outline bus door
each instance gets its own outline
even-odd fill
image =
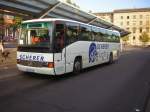
[[[65,45],[65,25],[63,23],[57,22],[56,24],[55,22],[54,35],[54,63],[55,67],[54,70],[55,74],[60,75],[60,74],[64,74],[66,70],[66,61],[65,56],[66,52]]]

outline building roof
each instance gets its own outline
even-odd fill
[[[96,14],[97,16],[97,14],[101,15],[106,14],[110,14],[110,15],[114,13],[124,13],[137,12],[150,12],[150,8],[135,8],[131,9],[119,9],[115,10],[112,12],[96,12],[92,14]]]
[[[110,15],[114,13],[112,12],[96,12],[92,14],[110,14]]]
[[[113,13],[124,13],[137,12],[150,12],[150,8],[135,8],[131,9],[124,9],[114,10]]]

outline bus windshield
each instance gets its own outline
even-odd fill
[[[19,40],[19,46],[28,46],[32,47],[30,46],[37,47],[50,47],[50,42],[51,38],[50,40],[51,36],[52,38],[51,33],[52,35],[51,31],[52,27],[51,29],[51,23],[43,22],[41,23],[38,22],[34,23],[26,23],[22,24],[21,28],[21,32]]]

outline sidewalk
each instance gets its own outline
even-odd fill
[[[6,48],[5,50],[9,52],[8,57],[7,56],[5,60],[4,56],[2,56],[1,52],[0,54],[0,69],[4,69],[8,67],[10,67],[8,68],[16,66],[16,50],[18,49],[14,48]]]
[[[122,47],[122,52],[126,51],[130,51],[139,50],[143,49],[145,47],[135,46],[129,46],[127,45]]]

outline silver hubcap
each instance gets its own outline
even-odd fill
[[[80,69],[80,62],[78,60],[75,64],[75,69],[76,71],[80,71],[81,67]]]

